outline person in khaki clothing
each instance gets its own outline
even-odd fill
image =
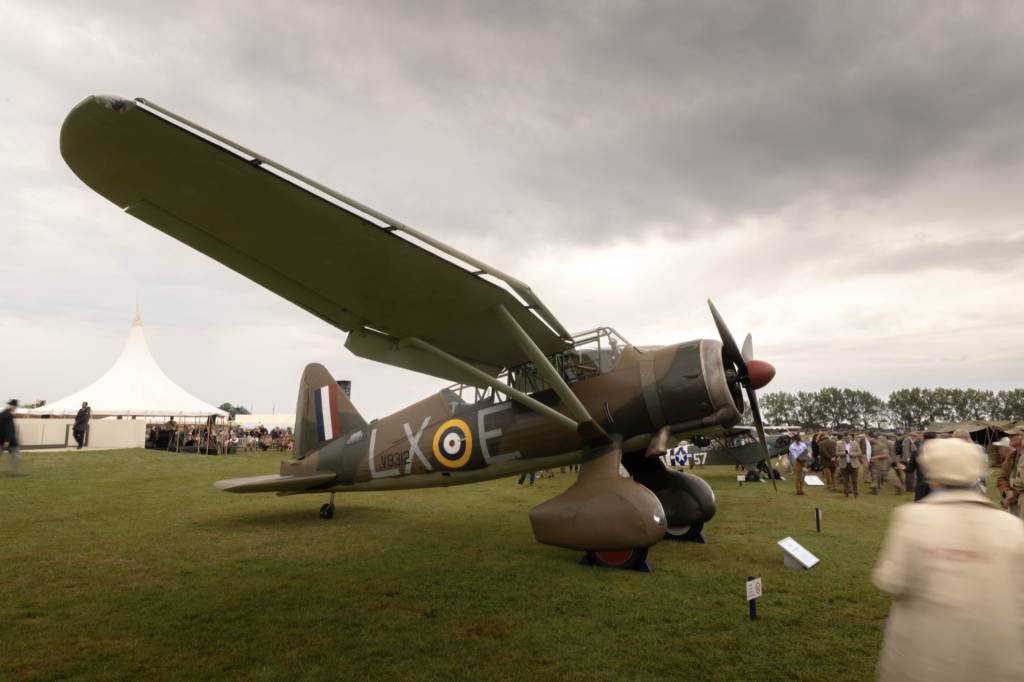
[[[1020,680],[1024,671],[1024,580],[1020,579],[1024,560],[1024,522],[1000,511],[973,488],[981,472],[975,447],[953,438],[926,442],[921,464],[933,493],[917,504],[896,507],[872,578],[875,586],[893,596],[877,673],[880,682],[921,680],[931,682],[987,680]]]
[[[871,440],[873,454],[870,463],[871,485],[871,494],[878,494],[881,487],[888,482],[888,478],[892,464],[893,449],[890,441],[883,437]],[[896,494],[902,494],[903,486],[899,483],[895,484]]]
[[[852,488],[855,499],[859,496],[859,483],[858,479],[862,455],[859,445],[848,432],[837,445],[836,452],[837,469],[839,470],[843,485],[844,497],[848,497]]]
[[[821,434],[819,441],[819,461],[827,489],[831,491],[836,491],[835,479],[836,461],[836,442],[829,434]]]
[[[790,459],[792,463],[795,485],[795,495],[804,495],[804,472],[811,459],[811,449],[807,443],[803,442],[800,434],[794,434],[792,442],[789,448]]]
[[[1024,456],[1022,456],[1022,445],[1024,445],[1024,434],[1013,434],[1008,440],[1007,446],[1010,450],[1009,455],[1003,450],[1003,460],[999,477],[996,484],[1001,494],[1003,508],[1015,516],[1023,518],[1020,500],[1021,496],[1024,492]]]

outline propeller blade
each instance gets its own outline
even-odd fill
[[[751,412],[758,435],[758,438],[764,454],[765,461],[768,466],[770,477],[772,481],[775,492],[778,493],[774,467],[772,466],[769,453],[760,410],[755,389],[748,385],[745,388],[750,406]]]
[[[775,492],[778,493],[777,485],[774,468],[771,464],[760,410],[756,394],[756,389],[752,384],[747,363],[752,355],[752,338],[749,333],[744,342],[744,350],[741,351],[727,326],[711,300],[708,298],[708,304],[717,329],[723,344],[723,355],[725,360],[735,365],[738,371],[739,382],[746,391],[756,429]],[[774,369],[766,363],[761,363],[771,368],[770,377],[760,385],[766,384],[774,374]]]
[[[752,336],[749,332],[745,338],[741,350],[741,354],[744,360],[748,362],[753,359]]]
[[[725,357],[728,361],[737,366],[741,378],[746,377],[747,373],[746,363],[742,354],[726,324],[714,305],[709,298],[708,303],[716,327],[723,344]]]

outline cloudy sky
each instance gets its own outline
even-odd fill
[[[149,99],[529,282],[569,330],[609,324],[638,345],[716,336],[704,299],[712,297],[737,336],[753,331],[757,356],[777,364],[776,390],[801,390],[837,385],[886,393],[906,385],[1002,388],[1024,385],[1024,190],[1024,5],[1014,2],[333,2],[53,2],[6,0],[0,4],[0,232],[5,286],[0,306],[0,394],[27,399],[64,397],[102,375],[120,351],[138,300],[154,356],[169,376],[205,401],[241,403],[261,411],[292,411],[301,367],[314,359],[354,382],[354,400],[367,417],[383,415],[445,383],[357,359],[343,349],[344,334],[117,209],[77,181],[58,154],[58,130],[66,113],[86,95],[107,93]]]

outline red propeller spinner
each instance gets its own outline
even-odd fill
[[[774,366],[766,361],[754,359],[746,360],[746,364],[751,387],[757,391],[771,382],[776,373]]]

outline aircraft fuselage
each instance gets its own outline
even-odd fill
[[[513,400],[486,400],[470,404],[459,401],[451,391],[443,391],[328,443],[303,458],[282,462],[281,475],[300,475],[329,471],[338,476],[329,486],[285,493],[395,489],[453,485],[497,478],[525,471],[577,463],[584,458],[588,445],[581,436]],[[622,437],[624,453],[644,449],[655,432],[666,426],[683,426],[687,432],[731,426],[740,419],[739,405],[729,389],[722,364],[720,342],[700,340],[642,352],[626,346],[611,371],[572,382],[571,389],[607,433]],[[553,390],[542,390],[530,396],[562,413],[565,409]]]

